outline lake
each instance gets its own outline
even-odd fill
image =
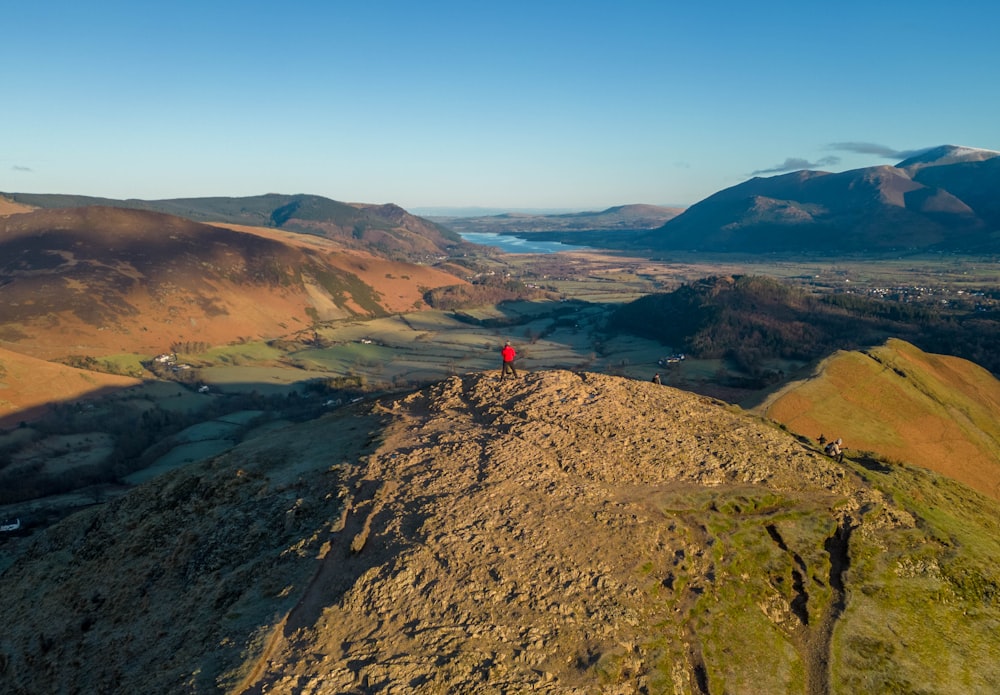
[[[565,244],[560,242],[544,241],[534,241],[504,234],[490,233],[470,233],[460,234],[465,241],[476,244],[496,247],[507,253],[524,254],[555,253],[563,251],[579,251],[588,250],[588,247]]]

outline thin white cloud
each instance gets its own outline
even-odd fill
[[[827,149],[839,151],[845,151],[860,154],[868,154],[887,159],[902,160],[926,152],[928,148],[903,150],[900,150],[876,143],[860,142],[840,142],[827,145]]]
[[[29,173],[33,171],[30,167],[23,166],[19,165],[13,165],[12,168],[13,171],[21,172],[25,172]]]
[[[834,166],[840,162],[840,158],[836,156],[828,156],[820,159],[814,162],[801,158],[788,158],[781,164],[768,168],[754,171],[751,175],[755,176],[763,174],[771,174],[782,173],[807,169],[820,169],[827,167]]]

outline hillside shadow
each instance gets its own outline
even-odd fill
[[[228,384],[224,392],[215,387],[201,393],[201,385],[149,380],[131,387],[99,387],[80,397],[49,401],[5,416],[0,422],[0,513],[22,517],[29,534],[39,531],[83,507],[113,499],[133,487],[131,478],[148,470],[151,478],[225,454],[242,442],[293,423],[306,422],[349,407],[371,395],[350,391],[311,391],[301,382],[281,386],[263,383]],[[231,442],[225,449],[208,447],[201,456],[193,450],[206,439]],[[220,438],[216,428],[197,428],[208,423],[224,425],[227,434]],[[183,455],[173,455],[174,450],[184,449]]]
[[[868,453],[854,456],[849,456],[850,460],[856,463],[869,471],[885,474],[891,472],[891,468]]]
[[[838,351],[838,349],[830,349],[825,353],[813,359],[787,374],[785,378],[767,387],[751,392],[739,401],[738,405],[745,410],[757,409],[789,387],[796,383],[808,380],[814,377],[820,364]]]
[[[77,404],[81,407],[89,406],[93,407],[97,402],[108,397],[115,396],[132,389],[153,383],[151,380],[144,380],[142,384],[126,386],[102,386],[75,396],[59,399],[55,399],[21,408],[11,413],[0,415],[0,430],[26,426],[50,416],[57,407]]]

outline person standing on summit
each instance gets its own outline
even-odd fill
[[[509,341],[506,341],[504,346],[501,350],[502,366],[500,381],[504,381],[505,375],[509,372],[515,380],[518,376],[513,365],[516,355],[515,349],[511,345]]]

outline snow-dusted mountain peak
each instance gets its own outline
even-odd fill
[[[991,159],[1000,155],[1000,151],[956,145],[943,145],[926,150],[897,164],[897,168],[904,169],[911,173],[919,169],[930,166],[939,166],[965,162],[977,162]]]

